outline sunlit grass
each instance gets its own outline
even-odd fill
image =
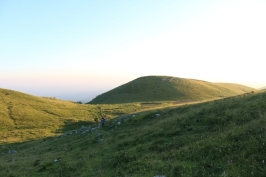
[[[147,76],[138,78],[128,83],[122,85],[114,89],[100,95],[94,99],[89,103],[96,103],[100,104],[107,103],[130,103],[134,102],[165,101],[188,102],[195,101],[200,101],[212,99],[216,99],[228,97],[242,94],[253,91],[257,91],[255,89],[241,85],[236,84],[222,83],[215,83],[207,82],[199,80],[179,78],[175,77],[163,76]]]
[[[252,176],[264,177],[266,172],[265,162],[266,152],[266,93],[254,93],[224,99],[185,105],[174,105],[170,103],[156,104],[154,105],[167,105],[166,107],[156,108],[152,107],[152,103],[142,105],[151,110],[144,110],[141,103],[130,104],[108,105],[81,105],[92,107],[91,113],[98,115],[105,114],[111,117],[104,126],[96,131],[85,134],[75,134],[66,136],[41,138],[21,143],[2,143],[0,163],[0,176],[49,176],[53,177],[62,176],[93,176],[106,177],[129,176],[133,177],[163,175],[170,177],[205,177],[213,176],[222,177],[235,176],[248,177]],[[62,114],[58,122],[65,122],[53,130],[64,132],[77,129],[84,125],[93,127],[97,125],[93,118],[91,122],[67,113],[68,117],[63,117],[63,111],[50,109],[55,114]],[[25,129],[25,133],[20,136],[36,136],[33,129]],[[15,136],[20,137],[18,129],[10,129]],[[14,150],[18,153],[8,154],[8,150]],[[7,128],[3,134],[10,135]],[[45,133],[45,129],[40,129],[40,134]],[[76,103],[71,103],[71,107],[75,107]],[[77,111],[75,115],[84,115]],[[60,158],[59,162],[53,161]],[[121,121],[121,125],[116,124]]]
[[[0,126],[1,130],[0,137],[0,143],[11,142],[21,142],[35,139],[35,140],[51,136],[55,136],[71,128],[73,129],[82,126],[82,124],[91,124],[97,122],[99,122],[102,116],[106,116],[107,119],[111,119],[117,116],[147,109],[152,109],[156,107],[165,107],[172,103],[163,103],[147,106],[140,103],[116,104],[103,104],[99,105],[91,104],[78,104],[74,102],[59,100],[55,98],[45,98],[37,97],[15,91],[4,89],[0,89]]]

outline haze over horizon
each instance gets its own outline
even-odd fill
[[[260,0],[226,0],[222,1],[216,0],[186,0],[180,1],[172,0],[158,1],[160,0],[114,1],[101,0],[95,1],[73,1],[69,0],[61,1],[34,1],[30,0],[22,1],[14,0],[8,1],[2,0],[0,6],[0,88],[10,89],[38,96],[53,96],[63,99],[69,99],[77,101],[84,99],[91,99],[97,95],[142,76],[155,75],[160,75],[195,79],[213,82],[223,82],[240,84],[255,88],[261,88],[266,86],[266,81],[263,77],[264,63],[266,56],[266,10],[266,1]]]

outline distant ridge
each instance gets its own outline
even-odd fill
[[[266,87],[263,87],[258,90],[265,91],[266,91]]]
[[[228,97],[237,95],[242,94],[253,91],[257,91],[256,89],[241,85],[237,84],[227,83],[213,83],[199,80],[174,77],[166,76],[145,76],[136,79],[111,90],[100,95],[93,99],[88,103],[95,104],[108,104],[123,103],[138,102],[161,101],[195,101]]]

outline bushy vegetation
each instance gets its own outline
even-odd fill
[[[83,135],[79,134],[57,138],[50,138],[22,143],[10,144],[12,143],[2,144],[0,164],[0,176],[17,176],[22,177],[31,176],[49,176],[53,177],[64,176],[88,176],[109,177],[129,176],[133,177],[163,175],[170,177],[205,177],[209,176],[220,177],[248,177],[252,176],[263,177],[266,173],[265,161],[266,153],[266,121],[265,117],[266,111],[266,93],[253,93],[209,102],[150,110],[120,115],[113,119],[107,121],[105,126],[96,131]],[[17,153],[13,154],[7,154],[8,149],[16,149]],[[71,124],[65,126],[70,129]],[[121,125],[115,124],[119,121]]]
[[[127,103],[137,102],[162,101],[169,101],[184,102],[199,101],[223,98],[242,94],[253,91],[257,91],[255,89],[241,85],[236,84],[222,83],[212,83],[204,81],[199,80],[179,78],[175,77],[163,76],[147,76],[138,78],[128,83],[122,85],[114,89],[100,95],[93,99],[90,103],[97,104],[104,104]]]

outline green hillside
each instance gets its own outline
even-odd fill
[[[220,83],[212,83],[204,81],[199,80],[179,78],[175,77],[163,76],[147,76],[138,78],[128,83],[122,85],[98,96],[89,103],[95,104],[99,104],[106,103],[104,104],[124,103],[139,102],[162,101],[170,101],[183,102],[205,100],[223,98],[237,95],[257,90],[255,89],[241,85],[236,84]]]
[[[53,177],[66,176],[85,177],[89,176],[106,177],[120,177],[124,176],[137,177],[152,177],[156,176],[179,177],[239,177],[264,177],[266,173],[265,159],[266,155],[266,92],[245,94],[229,98],[192,105],[185,105],[123,115],[107,121],[105,126],[94,131],[90,131],[86,134],[69,134],[55,138],[48,138],[36,141],[16,144],[5,143],[0,150],[0,176],[39,177]]]
[[[136,110],[141,110],[142,106],[139,104],[111,105],[97,105],[79,104],[72,102],[59,100],[55,98],[46,98],[38,97],[23,93],[6,89],[0,89],[0,142],[14,142],[25,141],[31,139],[37,139],[56,135],[64,131],[66,126],[73,125],[80,126],[84,124],[89,124],[97,122],[104,115],[110,118]]]

